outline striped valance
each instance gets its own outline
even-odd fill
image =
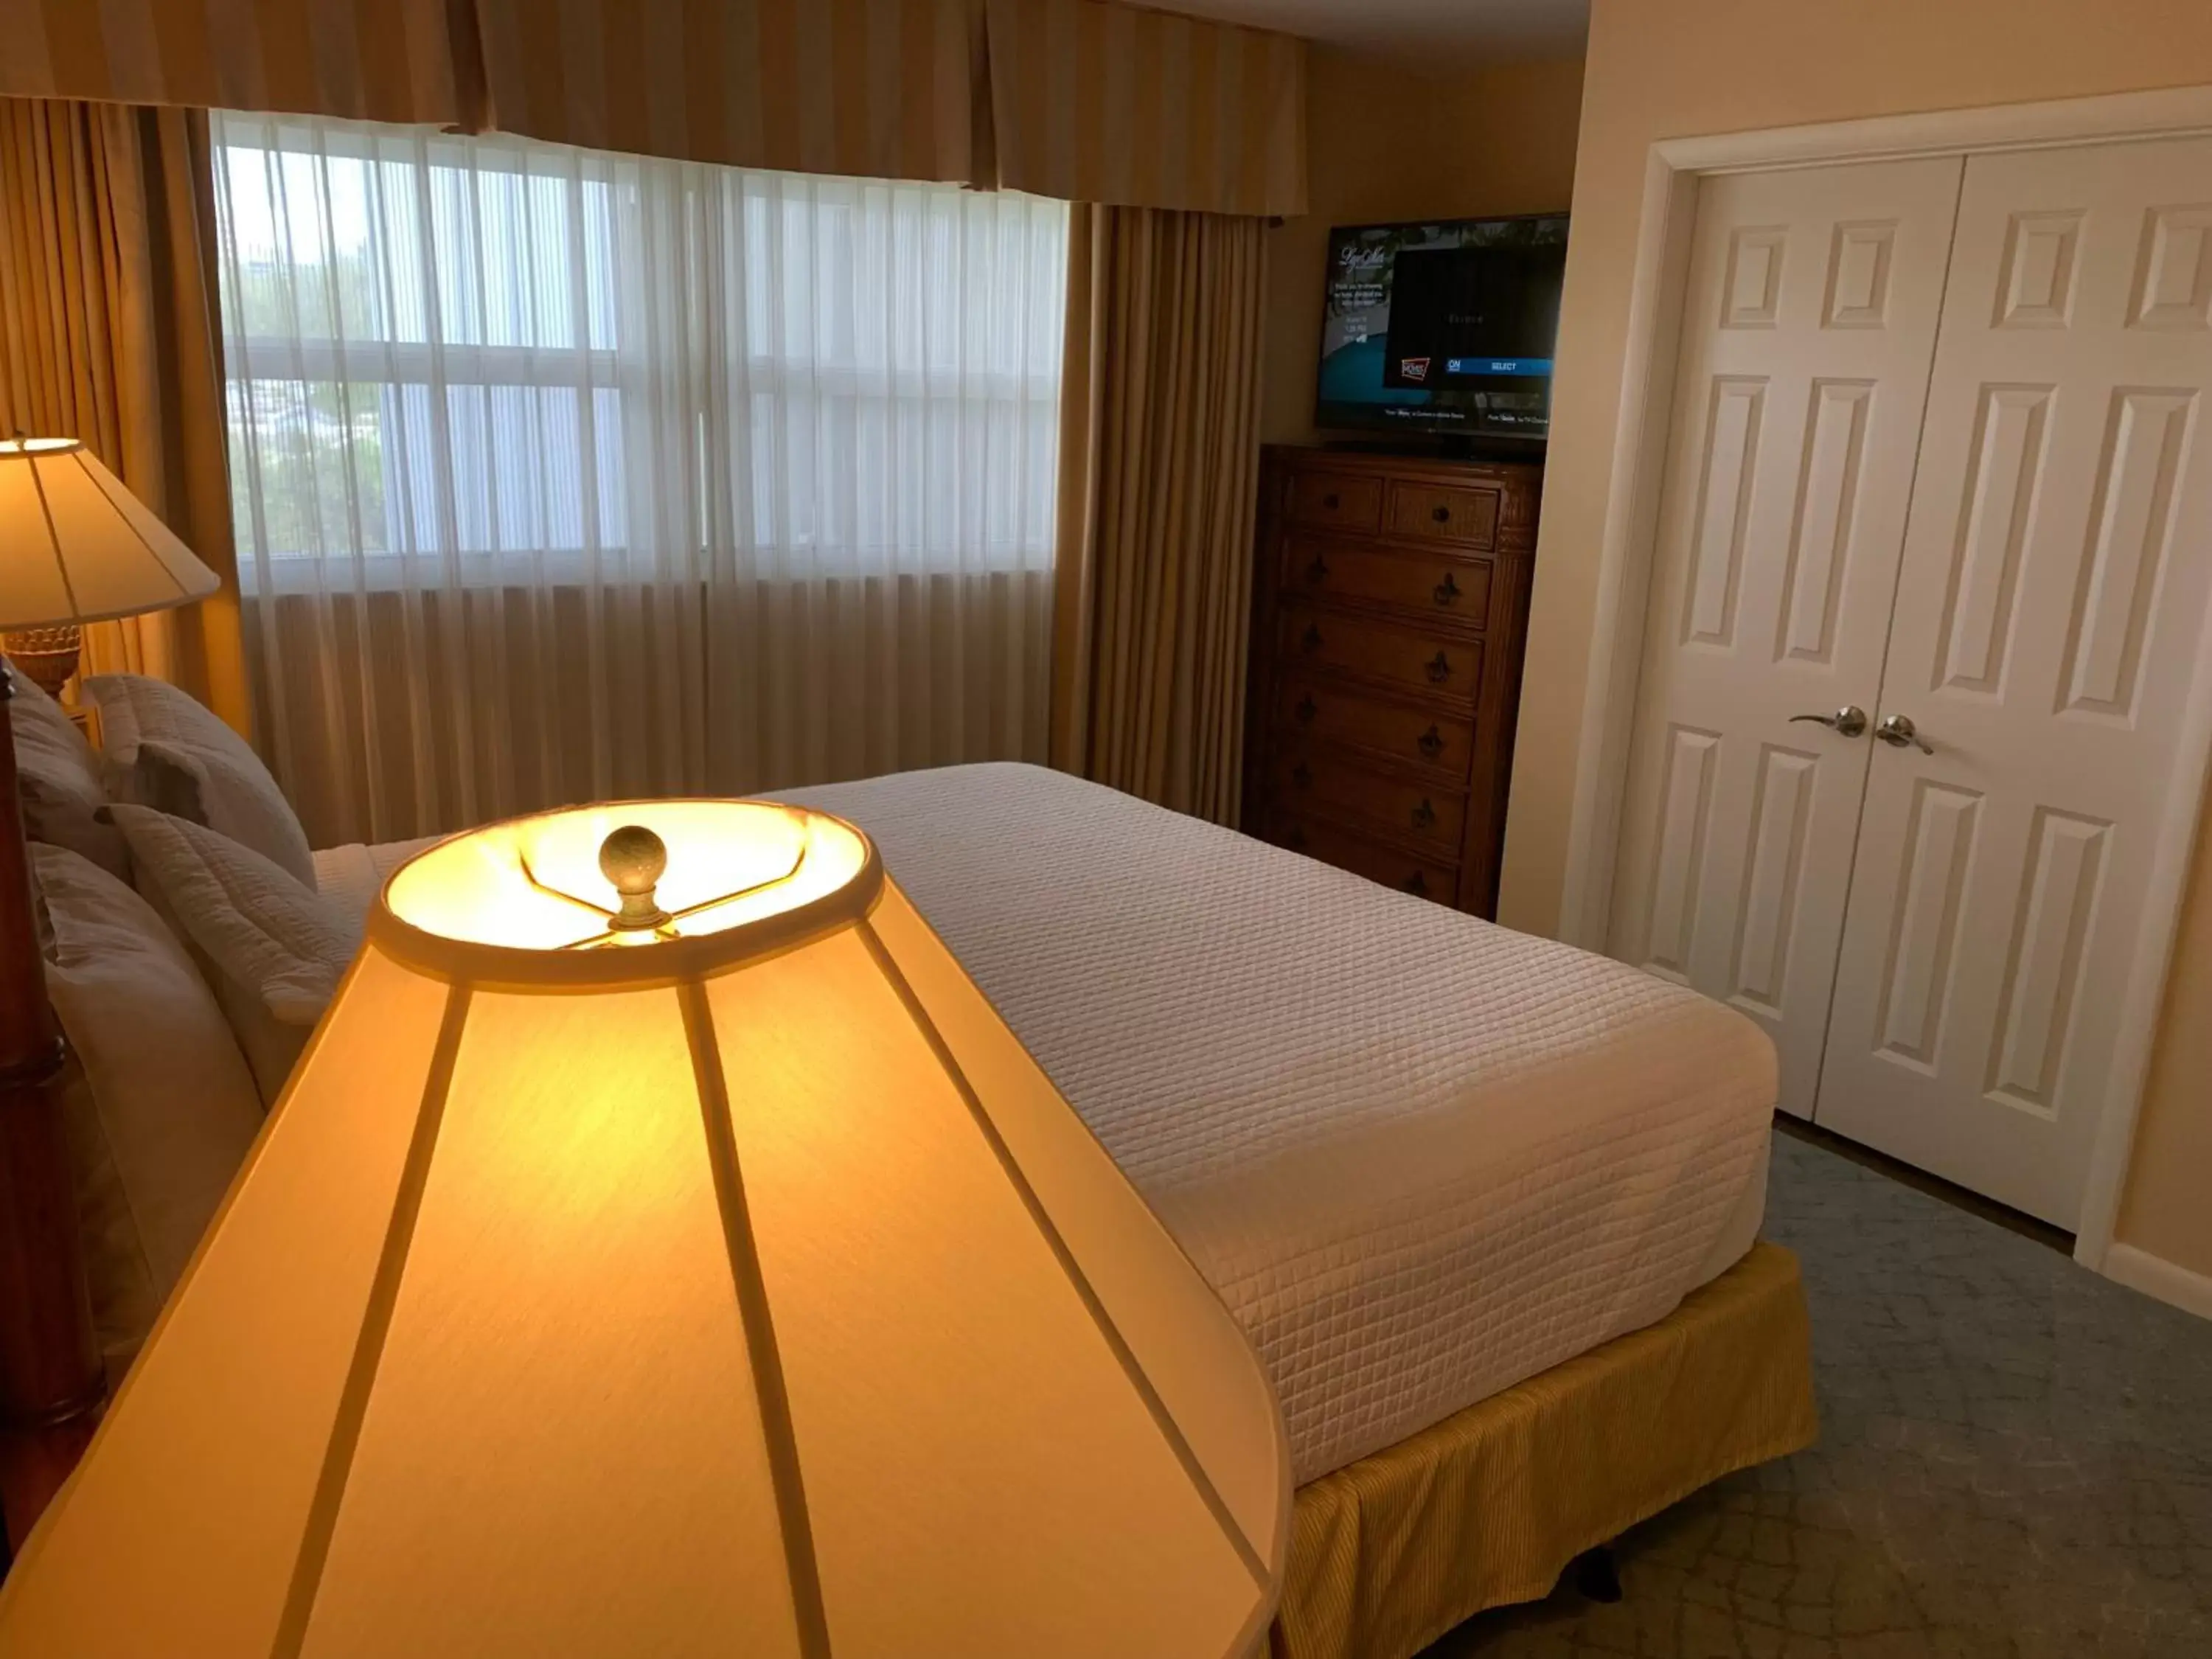
[[[1260,215],[1291,215],[1305,211],[1304,44],[1293,37],[1094,0],[986,0],[999,184],[1004,186],[1074,201]]]
[[[230,107],[507,131],[597,149],[819,173],[955,180],[1083,201],[1257,215],[1302,212],[1305,196],[1304,44],[1293,38],[1097,0],[0,0],[0,94]]]
[[[489,98],[488,125],[501,130],[601,149],[818,173],[971,182],[989,178],[988,129],[977,121],[983,40],[975,0],[476,0]]]
[[[468,124],[480,97],[465,0],[0,0],[0,96],[66,98],[108,102],[239,108],[447,125]]]

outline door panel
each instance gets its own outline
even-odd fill
[[[2200,432],[2212,377],[2212,141],[2191,140],[1978,156],[1968,161],[1879,712],[1909,715],[1934,751],[1877,747],[1871,769],[1817,1113],[1820,1122],[2063,1226],[2074,1226],[2112,1061],[2121,993],[2144,925],[2145,889],[2203,635],[2212,570],[2212,499]]]
[[[1781,1052],[1783,1107],[1802,1116],[1811,1113],[1870,744],[1789,717],[1874,702],[1881,675],[1962,162],[1947,159],[1708,179],[1701,187],[1688,289],[1614,906],[1613,954],[1731,1002],[1768,1029]]]

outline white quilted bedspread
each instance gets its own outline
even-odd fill
[[[1047,770],[1000,763],[779,793],[865,827],[899,881],[1216,1287],[1260,1352],[1285,1412],[1297,1481],[1323,1474],[1618,1334],[1653,1322],[1748,1247],[1758,1223],[1776,1080],[1767,1040],[1741,1015],[1606,959],[1501,929],[1229,832]],[[397,858],[384,848],[331,853],[325,884],[366,901]]]

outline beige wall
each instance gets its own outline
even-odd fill
[[[2191,890],[2185,904],[2160,1027],[2116,1235],[2120,1240],[2200,1274],[2212,1275],[2212,828],[2201,830]]]
[[[1419,218],[1560,210],[1572,190],[1581,61],[1502,66],[1433,77],[1316,47],[1309,64],[1310,211],[1270,233],[1262,434],[1267,442],[1310,441],[1328,229],[1333,225]]]
[[[1510,819],[1500,918],[1530,931],[1552,932],[1558,921],[1604,515],[1646,153],[1655,139],[2212,82],[2212,4],[2203,0],[1595,0],[1578,148],[1555,408]],[[2212,1273],[2212,837],[2199,847],[2193,892],[2119,1231],[2123,1239],[2198,1273]]]

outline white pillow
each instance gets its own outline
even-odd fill
[[[149,805],[209,828],[261,854],[311,887],[315,878],[312,854],[305,832],[274,779],[252,749],[218,717],[176,686],[157,679],[134,675],[102,675],[83,682],[100,710],[108,795],[115,800]]]
[[[245,1158],[264,1120],[252,1079],[222,1013],[189,957],[148,903],[122,882],[65,848],[42,845],[31,849],[46,939],[47,992],[73,1050],[64,1119],[73,1156],[97,1333],[111,1362],[128,1360],[180,1275]]]
[[[9,708],[27,836],[29,841],[68,848],[125,881],[130,878],[127,848],[118,829],[100,817],[107,803],[106,791],[96,758],[82,734],[55,701],[19,669],[11,675],[15,694]]]
[[[261,854],[204,826],[143,806],[119,804],[111,810],[130,843],[140,888],[196,950],[266,1103],[273,1105],[308,1037],[361,943],[363,919],[343,904],[322,896]]]

